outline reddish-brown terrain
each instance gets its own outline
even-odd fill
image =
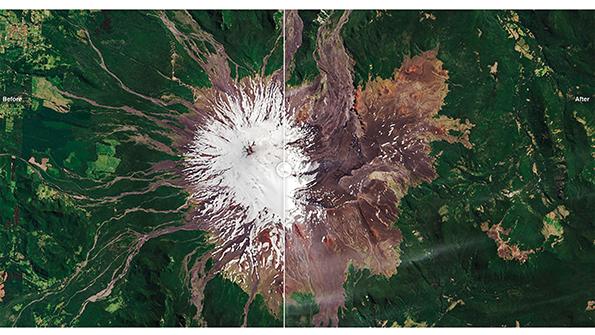
[[[469,147],[468,130],[473,126],[444,116],[437,116],[448,90],[447,83],[448,75],[433,50],[405,60],[400,68],[395,70],[394,77],[387,79],[377,78],[356,89],[353,84],[353,62],[343,45],[340,33],[349,16],[348,11],[334,24],[330,18],[318,29],[316,59],[321,75],[311,82],[288,89],[286,96],[289,112],[314,135],[314,144],[306,148],[307,155],[319,165],[315,182],[306,192],[308,200],[306,219],[294,222],[291,230],[286,232],[286,293],[289,299],[294,292],[312,293],[320,308],[312,323],[317,326],[338,325],[338,310],[344,303],[343,283],[349,266],[370,269],[373,274],[391,276],[396,273],[399,262],[399,245],[403,237],[395,224],[398,214],[398,204],[409,188],[435,179],[434,159],[430,154],[432,141],[439,140],[462,143]],[[301,18],[294,12],[289,12],[286,21],[290,32],[287,36],[288,53],[296,50],[295,46],[300,44]],[[460,136],[449,135],[450,130],[459,130]]]

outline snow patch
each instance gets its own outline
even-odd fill
[[[307,132],[288,119],[284,111],[283,94],[281,83],[252,80],[242,84],[239,96],[228,96],[219,100],[213,108],[216,114],[198,128],[185,156],[187,178],[193,187],[194,191],[193,198],[210,201],[209,208],[219,210],[227,206],[241,205],[246,214],[236,225],[254,220],[253,232],[257,233],[270,226],[280,222],[290,226],[294,218],[301,210],[300,190],[305,189],[314,180],[316,164],[310,163],[297,143],[306,143]]]

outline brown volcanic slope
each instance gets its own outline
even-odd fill
[[[340,32],[350,15],[346,11],[335,24],[329,19],[318,29],[316,59],[321,75],[311,82],[287,89],[286,99],[289,112],[314,135],[314,142],[305,149],[308,156],[319,164],[315,184],[305,191],[308,201],[306,220],[294,222],[291,230],[286,232],[286,294],[288,298],[295,292],[313,293],[320,309],[313,321],[315,326],[338,325],[338,308],[344,304],[344,283],[349,263],[358,268],[369,268],[375,274],[394,275],[399,264],[399,245],[402,239],[400,231],[394,224],[398,215],[398,204],[409,188],[436,178],[430,144],[434,140],[445,140],[451,143],[458,142],[470,148],[468,137],[471,124],[443,116],[437,116],[448,90],[447,84],[448,74],[432,50],[404,61],[391,79],[378,78],[367,83],[364,88],[353,86],[353,62],[344,47]],[[286,17],[286,59],[291,60],[301,41],[302,22],[296,12],[287,12]],[[460,136],[449,135],[450,130],[459,130]]]
[[[298,194],[306,206],[286,230],[279,221],[267,221],[258,225],[247,219],[248,208],[235,202],[226,189],[215,189],[203,179],[218,171],[210,171],[208,165],[189,164],[188,169],[201,178],[188,177],[184,183],[193,196],[194,210],[185,229],[198,229],[207,231],[215,247],[194,261],[195,251],[184,260],[193,303],[197,308],[196,318],[200,323],[204,288],[215,275],[222,274],[237,283],[250,296],[244,308],[244,325],[246,325],[248,309],[256,294],[261,294],[270,310],[277,316],[285,296],[288,300],[294,292],[312,293],[319,305],[319,312],[312,321],[316,326],[338,325],[338,309],[345,303],[343,286],[349,264],[387,276],[395,275],[399,260],[399,245],[402,239],[400,231],[394,224],[398,215],[398,203],[409,188],[435,179],[434,158],[430,156],[430,141],[444,140],[469,146],[468,133],[472,126],[444,116],[437,116],[447,92],[447,73],[433,50],[405,60],[392,79],[375,79],[356,89],[353,84],[353,61],[345,49],[340,33],[349,16],[347,11],[335,22],[330,18],[320,26],[317,37],[316,62],[321,74],[315,80],[285,90],[286,113],[309,137],[287,145],[300,147],[309,160],[316,163],[315,180]],[[220,114],[222,110],[232,110],[231,106],[224,107],[226,101],[256,101],[260,87],[282,87],[283,77],[289,78],[293,56],[300,46],[303,26],[297,12],[286,12],[285,60],[288,66],[267,77],[256,77],[239,80],[231,78],[230,61],[222,45],[205,32],[185,12],[173,12],[172,17],[162,14],[160,18],[176,39],[205,71],[213,84],[211,88],[195,88],[196,100],[189,106],[194,112],[182,120],[186,128],[177,130],[176,145],[183,150],[189,146],[198,130],[205,130],[215,119],[225,124],[229,116]],[[198,48],[197,40],[212,47]],[[458,137],[448,134],[452,129],[460,132]],[[194,33],[183,34],[181,27]],[[203,155],[199,149],[191,155]],[[269,259],[278,260],[271,266]]]

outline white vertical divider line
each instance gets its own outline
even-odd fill
[[[282,32],[283,44],[282,56],[283,58],[283,83],[282,81],[283,89],[283,115],[282,119],[283,139],[283,162],[286,163],[286,119],[288,114],[286,108],[286,36],[285,32],[286,26],[286,10],[283,8]],[[282,233],[283,243],[283,289],[283,328],[286,328],[286,307],[287,303],[286,299],[286,251],[286,238],[287,226],[285,221],[287,220],[286,213],[286,179],[283,177],[283,218],[282,227],[283,235]]]

